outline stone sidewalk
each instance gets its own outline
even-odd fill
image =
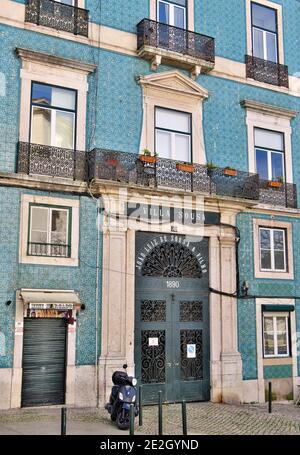
[[[202,403],[191,403],[187,405],[188,427],[188,434],[193,435],[293,435],[300,435],[300,407],[295,407],[292,403],[286,404],[273,404],[273,412],[270,416],[267,411],[267,405],[252,405],[234,406],[222,404]],[[0,412],[0,435],[38,435],[42,434],[55,435],[60,434],[60,408],[42,408],[30,409],[25,409]],[[121,435],[126,436],[128,432],[121,431],[110,421],[110,417],[104,409],[68,409],[67,434],[74,435]],[[181,405],[175,405],[164,405],[163,412],[163,432],[167,435],[182,435],[181,420]],[[158,410],[156,406],[144,407],[142,428],[137,427],[138,419],[136,419],[136,434],[153,435],[158,435]]]

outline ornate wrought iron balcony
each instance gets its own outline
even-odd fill
[[[259,58],[248,55],[246,55],[246,74],[247,78],[251,78],[261,82],[263,82],[278,86],[289,88],[288,66],[269,61],[264,60]]]
[[[94,149],[92,152],[88,153],[88,170],[89,179],[95,178],[145,186],[156,188],[172,188],[191,192],[196,191],[225,196],[255,200],[259,200],[259,180],[258,175],[240,171],[236,171],[236,175],[232,176],[226,175],[223,168],[209,169],[203,165],[195,164],[191,165],[173,160],[161,158],[154,158],[151,162],[143,161],[143,157],[137,154],[98,149]]]
[[[86,152],[42,145],[19,142],[18,165],[18,173],[21,173],[30,175],[34,174],[71,179],[78,180],[86,180]]]
[[[72,33],[76,35],[88,36],[88,18],[89,14],[87,10],[51,0],[27,0],[27,3],[25,7],[25,21],[44,26]]]
[[[282,182],[284,183],[278,185],[277,187],[271,186],[272,182],[265,180],[260,180],[260,202],[277,206],[281,206],[289,208],[297,208],[297,188],[295,184]]]
[[[213,69],[215,61],[215,45],[214,38],[162,23],[147,19],[143,19],[137,26],[137,47],[139,56],[152,61],[152,65],[155,69],[161,63],[175,64],[178,66],[189,69],[193,71],[193,67],[198,67],[205,71]]]

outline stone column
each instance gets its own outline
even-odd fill
[[[221,357],[220,355],[221,364],[222,401],[226,403],[237,404],[242,403],[242,362],[240,353],[238,351],[237,326],[237,299],[225,296],[221,296]],[[232,293],[236,291],[236,244],[234,230],[230,228],[222,228],[222,233],[220,237],[220,279],[221,289],[223,292]],[[236,213],[232,212],[222,213],[221,219],[223,223],[228,223],[235,226]]]
[[[110,230],[103,234],[103,282],[102,305],[102,330],[101,353],[99,361],[99,405],[105,404],[108,400],[112,384],[111,379],[112,373],[116,370],[122,370],[123,363],[127,363],[129,367],[128,371],[131,375],[133,367],[133,342],[134,310],[132,313],[130,321],[126,310],[127,280],[134,279],[134,277],[127,273],[128,264],[132,262],[127,257],[127,232],[119,230]],[[132,256],[132,251],[128,253]]]

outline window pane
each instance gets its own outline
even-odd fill
[[[273,231],[274,241],[274,246],[275,250],[279,250],[283,251],[284,249],[284,231],[276,230]]]
[[[261,268],[264,269],[271,269],[271,251],[269,250],[261,250]]]
[[[174,3],[181,6],[186,6],[187,2],[187,0],[172,0],[172,3]]]
[[[175,156],[173,156],[173,158],[177,159],[175,160],[191,162],[190,143],[190,136],[180,134],[176,134],[175,137]]]
[[[277,179],[280,177],[280,178],[284,178],[284,173],[283,158],[283,154],[281,153],[276,153],[272,152],[271,154],[272,174],[272,179],[276,180]]]
[[[286,318],[284,317],[276,317],[277,331],[280,332],[286,332]]]
[[[252,17],[253,25],[260,27],[264,29],[276,32],[276,17],[277,15],[276,10],[269,8],[263,6],[255,3],[252,3]]]
[[[52,210],[51,232],[51,243],[56,244],[67,244],[67,212],[62,210]]]
[[[46,85],[41,84],[33,83],[32,88],[32,102],[47,105],[51,105],[51,87]]]
[[[255,28],[253,30],[253,56],[259,58],[264,59],[264,47],[263,32]]]
[[[65,89],[54,87],[52,89],[52,106],[54,106],[72,110],[75,110],[75,99],[76,101],[75,92],[72,90]]]
[[[31,230],[30,241],[34,243],[47,243],[47,237],[48,215],[48,209],[39,207],[31,207]]]
[[[256,168],[258,175],[259,173],[260,178],[267,180],[269,179],[268,170],[268,152],[264,150],[256,149]]]
[[[264,331],[269,332],[273,332],[274,329],[273,324],[273,317],[264,317]]]
[[[274,150],[283,151],[284,151],[284,141],[283,134],[278,132],[256,128],[255,129],[254,131],[255,135],[255,146],[258,147],[266,148]]]
[[[285,270],[285,256],[284,252],[280,251],[275,251],[274,253],[275,265],[275,269],[280,270]]]
[[[167,24],[169,24],[169,5],[165,3],[161,2],[159,2],[159,16],[158,21]]]
[[[278,61],[277,54],[277,37],[275,34],[268,32],[266,32],[266,36],[267,56],[267,60],[269,61],[276,62]]]
[[[190,132],[190,115],[186,113],[160,108],[156,108],[156,127],[168,129],[170,130],[183,132],[188,133]]]
[[[31,142],[33,143],[45,145],[51,145],[51,110],[37,107],[33,107],[32,114],[32,125]]]
[[[265,332],[264,336],[265,354],[266,355],[273,355],[275,354],[274,347],[274,338],[272,334],[266,334]]]
[[[57,111],[56,114],[56,132],[55,145],[64,148],[73,149],[74,127],[74,114],[70,113]]]
[[[263,249],[270,249],[271,245],[270,236],[270,230],[268,229],[260,229],[260,247]]]
[[[174,8],[174,26],[181,28],[185,28],[185,13],[184,15],[185,10],[183,8],[175,7]]]
[[[277,335],[277,339],[278,355],[286,355],[288,354],[288,350],[287,335],[286,333],[282,333],[284,334],[279,334]]]
[[[159,157],[166,158],[171,158],[171,133],[164,131],[156,130],[156,152],[158,153]]]

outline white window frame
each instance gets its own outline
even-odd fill
[[[181,161],[176,156],[176,136],[181,136],[188,137],[189,141],[189,157],[190,159],[186,161],[193,163],[192,148],[192,114],[188,112],[181,111],[180,113],[186,114],[189,118],[190,132],[188,133],[158,127],[156,124],[157,117],[156,113],[158,109],[176,112],[176,110],[159,106],[155,106],[155,123],[154,127],[155,135],[155,150],[159,155],[160,151],[157,148],[157,131],[165,132],[170,134],[171,140],[171,155],[169,159]]]
[[[282,280],[294,280],[293,248],[293,241],[292,222],[286,222],[269,219],[265,219],[253,218],[253,230],[254,268],[255,278],[273,279]],[[281,230],[285,230],[286,234],[285,243],[286,253],[285,257],[286,263],[286,271],[261,270],[260,247],[260,233],[259,228],[271,228]]]
[[[264,358],[283,358],[290,357],[290,348],[289,344],[290,344],[289,321],[289,313],[272,313],[264,312],[262,319],[263,328],[262,326],[263,332],[263,352]],[[281,332],[277,332],[277,318],[281,318],[285,318],[286,325],[286,329],[285,331],[286,335],[287,347],[287,354],[278,354],[278,336]],[[266,354],[265,336],[264,321],[265,318],[273,318],[273,332],[274,350],[274,354]]]
[[[286,234],[287,236],[285,229],[276,228],[272,228],[261,226],[259,228],[259,241],[260,239],[260,234],[261,230],[265,230],[270,231],[270,242],[271,264],[271,268],[266,269],[262,268],[261,263],[261,243],[259,244],[260,260],[260,270],[262,271],[271,272],[286,273],[287,271],[287,260],[286,239]],[[275,259],[274,238],[274,233],[275,231],[279,231],[283,233],[283,241],[284,247],[283,251],[284,253],[284,269],[276,269],[275,266]]]
[[[278,151],[267,149],[263,147],[255,146],[255,152],[256,168],[256,172],[258,172],[257,169],[257,152],[258,150],[262,151],[267,152],[268,172],[268,180],[270,181],[274,180],[273,176],[272,175],[272,154],[277,154],[281,155],[282,159],[283,174],[282,177],[284,182],[285,180],[285,156],[284,151]]]
[[[42,109],[50,111],[51,119],[51,127],[50,125],[51,130],[50,137],[51,135],[51,140],[49,141],[52,143],[47,146],[51,147],[59,147],[56,143],[56,116],[57,112],[65,112],[69,114],[72,114],[73,120],[73,130],[72,145],[72,149],[74,149],[75,145],[75,128],[76,110],[73,112],[67,110],[49,107],[32,104],[31,119],[31,129],[30,136],[32,139],[33,133],[33,112],[34,108]]]
[[[246,19],[247,25],[246,23],[247,33],[247,55],[253,55],[253,43],[252,28],[252,24],[251,3],[253,2],[259,4],[259,5],[268,7],[277,11],[277,40],[278,56],[277,54],[278,62],[276,63],[284,64],[284,57],[283,34],[283,14],[282,9],[283,9],[282,5],[268,0],[245,0],[246,4]],[[260,84],[265,85],[265,82]]]
[[[187,18],[186,20],[187,14],[187,7],[188,6],[184,7],[180,5],[177,5],[167,1],[168,0],[157,0],[157,21],[159,21],[159,3],[163,3],[168,5],[169,7],[169,21],[168,25],[173,26],[174,26],[175,18],[174,12],[175,8],[176,7],[180,9],[184,10],[184,25],[183,29],[187,29]]]
[[[49,265],[62,266],[77,267],[79,263],[79,199],[69,199],[52,197],[23,194],[21,200],[20,234],[19,249],[19,262],[27,264]],[[71,209],[69,223],[71,223],[70,228],[70,244],[71,254],[69,257],[61,256],[44,256],[28,255],[29,226],[30,208],[31,204],[38,206],[47,206],[55,208],[58,207],[60,208]]]
[[[72,242],[71,235],[69,235],[69,229],[70,219],[69,221],[70,208],[65,206],[65,208],[61,206],[57,207],[53,206],[47,206],[40,204],[35,204],[30,206],[30,218],[29,235],[28,239],[29,243],[36,243],[32,241],[32,214],[34,208],[42,209],[47,211],[47,240],[46,244],[48,244],[47,249],[47,255],[44,255],[44,257],[67,257],[65,256],[55,256],[51,255],[51,248],[52,240],[51,242],[52,230],[52,216],[53,211],[59,211],[66,212],[67,216],[66,227],[66,234],[67,244],[61,246],[67,246],[71,250],[71,244]],[[41,257],[41,255],[28,254],[30,255],[28,256]],[[70,245],[68,244],[70,240]],[[39,242],[42,243],[44,242]]]
[[[257,30],[260,32],[262,32],[263,38],[263,55],[264,53],[263,59],[269,61],[268,56],[267,38],[267,34],[274,35],[276,39],[276,61],[273,63],[278,63],[278,33],[273,32],[264,30],[252,25],[252,41],[253,55],[254,53],[254,35],[253,31],[256,30]]]

